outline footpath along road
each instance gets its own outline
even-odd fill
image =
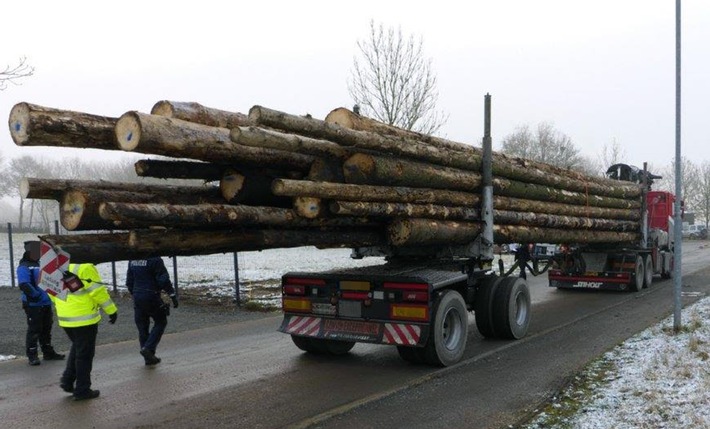
[[[134,339],[98,346],[93,374],[94,386],[103,392],[98,400],[76,403],[59,389],[58,380],[63,364],[51,361],[32,368],[23,359],[0,363],[0,420],[8,427],[233,427],[256,428],[297,427],[408,427],[419,428],[458,427],[497,428],[516,424],[555,392],[591,359],[670,313],[672,301],[672,281],[658,282],[650,289],[636,294],[562,291],[545,287],[545,278],[531,279],[533,291],[533,318],[529,337],[519,342],[483,340],[471,320],[467,351],[461,364],[444,370],[403,363],[393,347],[358,344],[350,355],[338,359],[310,356],[297,350],[288,336],[276,332],[281,317],[270,316],[178,332],[177,317],[159,349],[163,362],[154,369],[142,366]],[[684,245],[685,266],[686,303],[710,292],[708,251],[697,242]],[[124,310],[118,322],[133,327],[130,312]],[[117,326],[101,325],[99,338]]]

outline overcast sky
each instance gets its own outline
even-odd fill
[[[0,66],[15,64],[22,55],[37,69],[32,77],[0,93],[0,117],[7,119],[13,104],[23,101],[58,108],[117,117],[129,110],[148,112],[158,100],[195,101],[210,107],[245,112],[255,103],[295,114],[309,113],[320,119],[336,106],[352,107],[346,84],[358,40],[366,37],[371,19],[424,38],[424,51],[432,60],[440,94],[438,108],[450,116],[441,133],[449,139],[471,143],[479,142],[483,132],[483,96],[492,93],[494,148],[519,125],[548,121],[571,138],[587,157],[596,158],[602,147],[616,139],[628,155],[627,162],[638,165],[647,160],[657,167],[669,165],[675,152],[675,0],[512,0],[426,1],[360,0],[355,2],[258,0],[248,2],[202,1],[46,1],[24,0],[5,4],[0,15]],[[710,105],[710,0],[683,0],[683,155],[697,161],[708,160]],[[16,148],[5,126],[0,129],[0,153],[7,158],[28,154],[87,155],[98,158],[95,151]]]

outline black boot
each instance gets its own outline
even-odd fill
[[[143,348],[140,352],[142,356],[143,356],[145,361],[145,365],[149,366],[151,365],[155,365],[161,362],[161,359],[156,356],[155,355],[153,351]]]
[[[41,364],[40,360],[39,360],[37,348],[35,347],[36,348],[31,348],[27,350],[27,355],[30,367],[31,366],[36,366]]]
[[[47,346],[42,346],[43,356],[44,360],[63,360],[65,357],[65,355],[56,352],[51,345]]]

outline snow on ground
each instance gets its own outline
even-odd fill
[[[710,322],[710,298],[705,298],[682,311],[682,328],[680,333],[674,335],[672,316],[657,325],[639,333],[592,363],[559,397],[527,425],[525,429],[552,428],[607,429],[666,428],[671,429],[710,428]]]

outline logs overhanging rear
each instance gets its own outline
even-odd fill
[[[202,179],[205,186],[147,185],[26,178],[20,189],[25,197],[58,200],[62,226],[73,231],[118,230],[126,232],[51,236],[45,238],[69,251],[74,261],[102,262],[151,255],[193,255],[308,245],[324,248],[373,246],[434,247],[463,245],[474,240],[480,232],[481,150],[470,145],[394,128],[339,107],[322,120],[254,106],[248,115],[205,107],[197,103],[158,101],[150,115],[134,111],[112,118],[21,103],[12,108],[8,124],[16,145],[88,148],[131,151],[173,158],[166,160],[143,159],[135,164],[138,176],[166,179]],[[631,242],[638,239],[642,188],[629,182],[618,182],[540,163],[493,153],[495,242]],[[220,180],[219,187],[208,183]]]

